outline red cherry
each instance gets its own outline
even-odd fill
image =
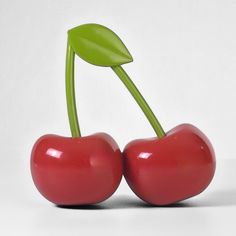
[[[31,171],[34,182],[37,188],[44,197],[53,203],[60,205],[77,205],[98,203],[105,200],[113,194],[119,185],[122,175],[122,164],[121,153],[115,141],[108,135],[104,133],[99,133],[93,135],[77,138],[72,138],[53,135],[46,135],[41,137],[34,145],[31,156]]]
[[[136,195],[147,202],[156,205],[165,205],[174,203],[194,196],[202,192],[209,184],[214,176],[215,168],[215,157],[213,148],[206,136],[197,128],[188,124],[183,124],[176,127],[167,133],[165,137],[158,139],[156,138],[136,140],[131,142],[125,147],[123,155],[124,157],[124,175],[129,185]]]

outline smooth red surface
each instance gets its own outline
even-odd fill
[[[71,138],[54,135],[46,135],[41,137],[34,145],[31,156],[31,171],[34,182],[37,188],[44,197],[50,201],[58,205],[77,205],[92,204],[100,202],[106,199],[112,195],[118,187],[122,177],[122,164],[121,153],[116,143],[109,135],[103,133],[94,134],[94,135],[78,138]]]
[[[214,175],[215,169],[215,157],[213,148],[206,136],[197,128],[188,124],[182,124],[169,131],[164,138],[158,139],[157,138],[136,140],[129,143],[125,148],[123,153],[124,159],[124,175],[129,185],[136,195],[147,202],[156,205],[165,205],[170,204],[189,198],[202,192],[210,183]]]

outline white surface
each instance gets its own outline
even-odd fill
[[[20,163],[16,161],[9,166],[0,166],[0,178],[3,184],[1,188],[0,215],[0,235],[32,235],[37,236],[58,235],[136,235],[190,235],[195,236],[204,235],[219,235],[236,236],[236,187],[235,183],[236,177],[236,161],[232,159],[230,160],[222,160],[218,162],[216,175],[212,184],[205,192],[200,195],[171,207],[151,207],[136,198],[128,188],[124,180],[113,197],[111,199],[89,209],[87,208],[67,209],[59,208],[48,202],[41,197],[34,187],[30,177],[28,163]]]
[[[136,235],[201,235],[236,235],[235,226],[236,185],[235,181],[236,157],[235,147],[236,113],[235,105],[236,95],[236,43],[236,3],[232,0],[187,0],[181,1],[167,0],[163,1],[149,0],[142,1],[132,0],[85,0],[36,1],[28,0],[0,0],[0,6],[0,125],[0,190],[0,235],[51,235],[55,231],[59,235],[79,235],[86,233],[117,235],[121,233]],[[33,186],[29,172],[30,151],[36,139],[43,134],[52,133],[68,136],[70,135],[67,117],[64,84],[65,56],[67,36],[66,31],[75,26],[89,22],[94,22],[106,25],[117,33],[127,46],[134,58],[134,62],[124,66],[126,70],[142,93],[163,125],[164,129],[168,130],[181,123],[188,122],[194,124],[204,131],[213,143],[218,161],[217,174],[213,184],[205,193],[176,207],[162,208],[151,208],[138,201],[123,182],[121,186],[114,197],[101,205],[99,210],[78,209],[74,210],[57,208],[46,201],[39,195]],[[79,117],[83,136],[100,131],[107,132],[113,136],[122,149],[127,142],[135,138],[155,136],[146,119],[120,81],[109,68],[98,68],[76,59],[76,86]]]

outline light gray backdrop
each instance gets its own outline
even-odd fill
[[[29,204],[42,206],[54,210],[34,189],[29,172],[29,163],[31,148],[38,137],[44,134],[51,133],[69,136],[70,132],[67,117],[64,82],[67,30],[78,25],[91,22],[103,24],[115,31],[121,38],[133,56],[135,62],[125,65],[124,67],[148,102],[159,119],[166,131],[181,123],[189,122],[195,125],[207,134],[214,146],[218,160],[230,158],[236,159],[235,143],[236,121],[236,111],[235,107],[236,93],[236,1],[226,0],[172,1],[174,0],[156,1],[152,0],[138,1],[127,0],[111,1],[74,0],[66,1],[0,0],[0,114],[1,183],[3,187],[2,201],[15,202],[15,196],[27,205]],[[76,59],[76,85],[78,112],[82,134],[87,135],[100,131],[107,132],[114,137],[122,149],[132,139],[156,136],[147,120],[126,89],[110,69],[96,67]],[[32,219],[30,228],[33,233],[37,220],[32,217],[34,213],[29,213],[28,217]],[[132,194],[124,183],[118,191]],[[27,225],[20,217],[20,212],[15,221]],[[44,209],[39,218],[43,217],[48,211]],[[14,209],[7,217],[14,217]],[[171,219],[168,211],[166,220]],[[180,222],[184,228],[186,221]],[[208,219],[200,216],[196,219]],[[195,218],[189,223],[194,224]],[[63,225],[63,219],[58,221]],[[179,218],[173,215],[172,219]]]
[[[236,111],[234,103],[236,99],[236,26],[236,3],[232,1],[187,1],[89,1],[5,1],[1,0],[0,15],[0,63],[1,67],[0,106],[1,110],[0,127],[1,158],[10,154],[9,158],[17,158],[28,159],[30,149],[36,138],[45,133],[54,133],[64,135],[70,135],[67,118],[64,87],[65,56],[67,36],[67,30],[83,23],[94,22],[106,25],[117,33],[127,46],[134,58],[134,62],[124,66],[156,114],[166,131],[183,122],[188,122],[196,125],[206,133],[214,145],[218,158],[236,158],[235,152]],[[119,80],[109,68],[99,68],[88,64],[79,59],[76,62],[76,82],[78,110],[82,133],[86,135],[99,131],[105,131],[112,135],[117,141],[122,149],[129,140],[140,137],[152,137],[154,133],[141,111]]]

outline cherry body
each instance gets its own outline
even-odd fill
[[[123,153],[124,163],[124,175],[127,182],[135,194],[143,200],[151,204],[158,205],[168,205],[183,200],[201,193],[209,184],[214,176],[215,168],[215,157],[213,148],[206,136],[197,128],[189,124],[183,124],[176,127],[167,133],[166,136],[160,139],[156,138],[135,140],[126,145]]]
[[[53,135],[45,135],[38,139],[33,148],[31,156],[31,171],[34,183],[41,194],[50,201],[58,205],[81,205],[97,203],[103,201],[112,195],[119,185],[122,177],[122,162],[120,149],[114,140],[108,135],[104,133],[99,133],[89,136],[77,138],[72,138]]]

